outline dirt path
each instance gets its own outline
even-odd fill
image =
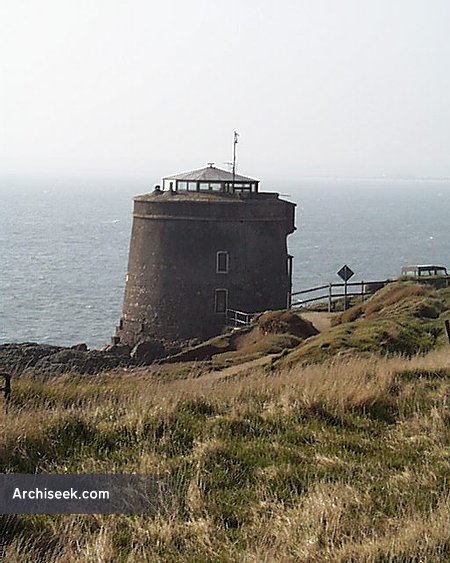
[[[315,328],[321,332],[328,331],[331,327],[331,319],[340,313],[316,312],[305,312],[300,315],[305,319],[311,322]]]
[[[270,354],[265,356],[239,364],[214,370],[209,366],[204,368],[204,374],[193,374],[194,378],[206,383],[212,383],[224,380],[238,376],[244,376],[256,369],[267,366],[272,364],[274,360],[280,356],[280,354]],[[300,314],[303,318],[311,322],[320,333],[329,330],[331,326],[331,320],[339,313],[317,312],[307,312]],[[173,364],[165,364],[144,368],[143,373],[148,374],[152,371],[158,371],[165,370],[169,375],[171,371],[177,371],[180,365],[175,363]],[[189,365],[194,372],[197,371],[201,362],[192,361],[183,363],[188,369]]]
[[[279,357],[279,354],[271,354],[260,358],[214,371],[209,372],[204,375],[200,376],[201,380],[207,382],[209,381],[214,382],[243,375],[254,369],[266,366],[271,364],[275,358]],[[301,316],[312,323],[319,332],[323,332],[329,330],[331,327],[331,320],[339,313],[317,312],[304,312]]]

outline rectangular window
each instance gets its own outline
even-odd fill
[[[224,251],[218,251],[216,255],[216,273],[228,273],[229,267],[229,256],[228,252]]]
[[[228,306],[228,291],[225,289],[216,289],[215,294],[215,312],[223,314],[226,313]]]

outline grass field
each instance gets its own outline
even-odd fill
[[[422,286],[409,282],[392,284],[379,291],[369,300],[354,306],[334,319],[334,326],[331,330],[310,339],[303,345],[296,348],[282,360],[281,364],[288,365],[302,363],[321,362],[333,358],[337,355],[359,355],[384,354],[412,356],[419,353],[426,353],[445,343],[444,320],[450,318],[450,288],[437,290],[427,286]]]
[[[42,382],[27,376],[15,382],[12,403],[8,413],[0,409],[0,471],[28,473],[139,473],[168,477],[172,489],[170,507],[156,516],[0,516],[0,536],[5,547],[7,562],[99,562],[207,561],[270,562],[275,561],[434,562],[450,560],[450,472],[450,351],[437,334],[434,344],[420,354],[398,354],[379,345],[377,356],[362,346],[363,354],[324,356],[323,363],[292,360],[295,349],[268,367],[239,372],[230,377],[205,376],[201,364],[171,366],[170,378],[153,369],[120,370],[96,376],[67,375]],[[371,303],[372,312],[360,311],[355,319],[343,319],[328,335],[351,326],[353,330],[377,331],[376,322],[385,323],[388,306],[397,308],[399,323],[415,315],[417,300],[434,300],[441,321],[447,310],[442,295],[413,293],[385,305]],[[415,316],[419,327],[427,327],[433,319]],[[306,348],[313,342],[330,336],[322,334],[301,345]]]

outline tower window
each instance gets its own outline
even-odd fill
[[[225,289],[216,289],[215,294],[215,313],[226,313],[228,306],[228,291]]]
[[[216,273],[228,273],[229,267],[229,256],[228,252],[224,251],[218,251],[216,255]]]

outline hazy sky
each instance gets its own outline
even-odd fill
[[[450,175],[450,0],[127,0],[0,0],[0,175],[113,176],[156,176],[202,166],[211,160],[220,166],[231,159],[233,129],[240,131],[239,171],[258,177],[283,178],[310,175]]]

